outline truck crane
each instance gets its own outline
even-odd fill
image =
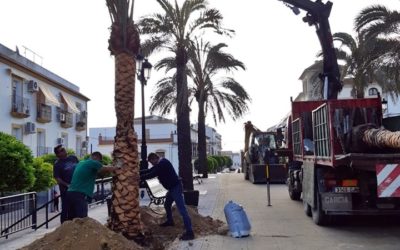
[[[380,94],[375,98],[351,99],[336,99],[342,87],[337,59],[335,53],[332,36],[328,19],[332,8],[332,2],[324,3],[320,0],[313,1],[307,0],[280,0],[298,15],[301,9],[307,12],[303,21],[315,27],[323,51],[323,71],[320,76],[324,86],[324,99],[313,101],[291,101],[291,113],[287,120],[285,144],[287,149],[291,152],[287,184],[290,198],[294,200],[302,199],[305,214],[311,217],[317,225],[329,225],[337,216],[352,215],[400,215],[400,132],[391,132],[382,128],[382,106]]]

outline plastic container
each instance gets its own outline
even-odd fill
[[[251,228],[251,226],[245,211],[244,211],[243,207],[233,202],[234,201],[230,201],[225,205],[224,210],[225,216],[226,218],[231,236],[236,238],[249,236]]]

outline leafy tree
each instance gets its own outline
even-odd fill
[[[214,157],[210,156],[208,156],[207,159],[207,164],[208,172],[212,173],[216,173],[215,172],[218,166],[218,162]]]
[[[33,159],[31,150],[21,142],[14,137],[10,135],[0,132],[0,192],[4,192],[8,191],[12,192],[19,191],[25,191],[30,189],[34,184],[35,180],[34,171],[35,171],[32,165]]]
[[[233,161],[232,161],[231,157],[227,156],[224,156],[225,162],[225,166],[229,167],[229,168],[233,165]]]
[[[34,159],[33,160],[33,166],[35,170],[34,173],[36,180],[34,184],[30,189],[30,191],[35,191],[37,192],[46,190],[56,184],[56,180],[53,177],[53,165],[44,161],[43,158],[39,157]]]
[[[52,165],[54,165],[54,164],[57,159],[56,155],[53,153],[49,154],[46,154],[39,157],[43,160],[43,161]]]
[[[112,25],[109,41],[109,51],[115,58],[115,109],[117,118],[116,131],[113,153],[113,165],[121,167],[113,181],[113,190],[111,211],[110,226],[115,232],[123,232],[126,237],[133,238],[144,235],[142,223],[140,219],[139,202],[139,174],[137,138],[133,128],[135,99],[135,76],[136,68],[135,55],[137,55],[140,45],[139,35],[136,27],[133,21],[133,1],[127,0],[106,0],[106,4],[109,10]]]
[[[179,174],[183,180],[183,186],[185,190],[193,190],[191,159],[192,154],[191,150],[190,125],[190,110],[188,101],[189,95],[187,80],[187,75],[188,49],[193,38],[202,31],[207,30],[212,30],[219,34],[229,34],[233,31],[226,30],[221,27],[222,16],[218,10],[214,9],[207,9],[207,0],[185,0],[180,7],[175,0],[175,5],[171,4],[168,0],[157,0],[164,13],[143,17],[138,23],[141,34],[148,35],[148,39],[142,44],[142,51],[145,55],[149,55],[157,50],[166,50],[172,53],[173,56],[159,62],[159,66],[167,70],[176,69],[174,77],[176,84],[176,94],[175,99],[177,104],[176,106],[179,168]],[[174,67],[172,69],[169,63],[164,63],[164,61],[169,61],[173,58]]]

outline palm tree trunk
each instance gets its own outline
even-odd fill
[[[178,148],[179,170],[179,175],[182,179],[183,185],[184,190],[194,190],[193,183],[192,162],[191,164],[192,156],[191,129],[190,124],[190,111],[188,101],[189,96],[188,91],[186,70],[187,56],[187,51],[183,48],[178,48],[176,57],[177,65],[177,105],[176,109],[177,113],[177,126]]]
[[[368,146],[380,148],[385,148],[400,149],[400,131],[394,132],[389,131],[385,129],[368,129],[364,131],[362,139],[364,143],[366,143]]]
[[[199,100],[198,123],[198,145],[199,163],[200,169],[202,173],[202,177],[204,178],[208,178],[207,156],[206,147],[205,117],[204,106],[204,102],[203,100]]]
[[[123,167],[113,178],[113,190],[111,211],[110,226],[113,231],[121,232],[127,237],[133,238],[143,236],[143,228],[139,211],[139,172],[137,138],[133,128],[134,114],[135,78],[135,62],[132,56],[126,53],[121,53],[115,56],[115,107],[117,119],[116,133],[113,154],[113,165]]]

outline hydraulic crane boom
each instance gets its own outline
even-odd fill
[[[324,83],[324,98],[329,99],[337,99],[338,93],[342,90],[342,85],[340,79],[340,73],[334,48],[332,36],[328,19],[330,15],[332,4],[329,0],[325,5],[321,0],[312,1],[310,0],[279,0],[284,2],[296,15],[300,13],[299,9],[305,10],[307,13],[303,20],[305,22],[316,27],[316,31],[322,48],[323,56],[323,72],[320,76]]]

